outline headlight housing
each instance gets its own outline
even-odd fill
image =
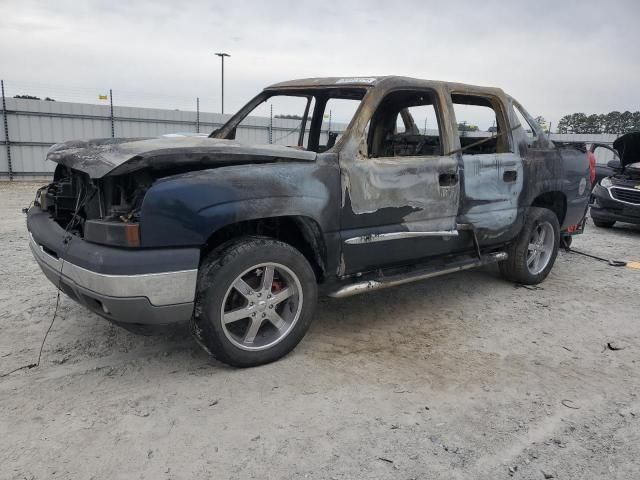
[[[610,178],[609,177],[605,177],[600,181],[600,185],[605,188],[608,188],[612,186],[613,185]]]

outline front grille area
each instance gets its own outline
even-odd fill
[[[612,187],[610,191],[614,199],[629,203],[640,205],[640,190],[629,189],[616,187]]]

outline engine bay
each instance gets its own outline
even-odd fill
[[[40,189],[36,196],[35,204],[49,213],[56,222],[67,231],[84,239],[88,227],[99,227],[104,230],[105,226],[138,224],[143,199],[146,192],[155,179],[144,170],[127,175],[91,179],[88,175],[60,164],[56,169],[53,182]],[[94,239],[90,239],[99,243],[108,243]]]

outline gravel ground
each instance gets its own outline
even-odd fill
[[[541,479],[640,478],[640,315],[640,270],[613,267],[576,254],[562,252],[549,278],[538,288],[519,288],[500,279],[495,268],[462,273],[342,300],[322,299],[311,331],[293,353],[274,364],[246,370],[232,369],[209,359],[183,330],[152,337],[136,336],[114,326],[62,296],[58,318],[47,341],[40,367],[0,378],[0,479],[89,478],[167,478],[454,479]],[[0,373],[34,361],[55,306],[56,292],[31,258],[22,209],[31,199],[37,185],[0,183]],[[623,225],[608,231],[589,225],[586,234],[574,240],[574,248],[609,258],[640,261],[640,228]],[[623,349],[606,349],[608,342]]]

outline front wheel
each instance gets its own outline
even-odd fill
[[[528,211],[523,228],[515,241],[507,250],[509,256],[507,260],[500,263],[500,269],[503,276],[510,280],[529,285],[540,283],[545,279],[553,267],[558,251],[560,239],[559,224],[556,215],[551,211],[545,208],[531,207]]]
[[[291,351],[300,341],[310,325],[317,298],[317,286],[314,272],[304,256],[290,245],[273,239],[252,237],[242,239],[211,253],[204,261],[199,276],[195,309],[192,324],[192,330],[197,340],[215,357],[225,363],[240,367],[256,366],[274,361]]]

